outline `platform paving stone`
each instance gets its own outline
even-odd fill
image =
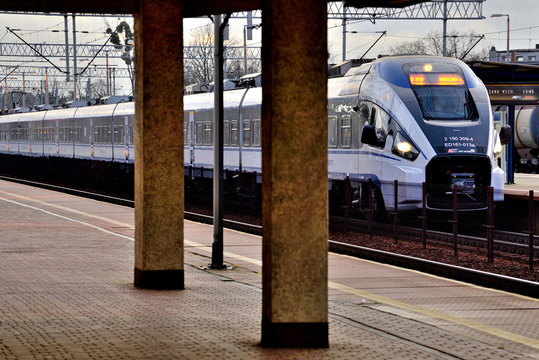
[[[260,347],[262,309],[261,276],[257,271],[231,263],[231,270],[205,271],[200,268],[210,259],[191,250],[185,253],[185,290],[168,291],[142,290],[133,287],[134,243],[130,240],[39,211],[0,200],[0,359],[306,359],[530,359],[539,354],[525,348],[516,348],[502,342],[496,347],[486,338],[475,339],[471,334],[461,334],[457,328],[451,330],[412,318],[366,299],[332,290],[329,302],[329,349],[268,349]]]

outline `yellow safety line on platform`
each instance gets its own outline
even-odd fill
[[[36,203],[46,206],[73,213],[79,215],[96,219],[102,221],[114,224],[123,227],[134,228],[133,224],[128,224],[118,221],[100,216],[81,211],[70,208],[63,206],[45,202],[41,200],[35,199],[29,197],[11,193],[4,191],[0,190],[0,194],[3,194],[10,197],[16,197],[16,198]]]
[[[539,349],[539,340],[520,335],[474,321],[461,318],[426,308],[414,305],[354,288],[341,284],[335,282],[329,281],[328,286],[333,289],[345,292],[381,303],[411,311],[431,317],[444,320],[461,325],[495,336],[531,347]],[[43,201],[23,196],[10,193],[0,190],[1,194],[57,208],[66,211],[96,219],[129,228],[134,228],[133,225],[117,221],[58,205],[50,204]],[[8,199],[0,198],[1,200],[37,210],[68,220],[76,222],[110,234],[119,236],[126,239],[133,241],[134,239],[130,237],[112,232],[98,226],[50,212],[42,209]],[[224,252],[224,256],[238,260],[244,261],[258,266],[262,266],[262,261],[257,259],[250,258],[229,252]],[[184,244],[209,252],[213,251],[211,246],[204,245],[184,238]],[[376,263],[382,266],[394,267],[390,265]],[[526,297],[526,299],[536,301],[536,299]],[[366,261],[361,259],[353,258],[357,261]],[[495,290],[499,292],[514,295],[506,292]],[[461,283],[469,286],[471,284]],[[403,270],[407,269],[398,268]]]
[[[444,320],[471,328],[477,330],[505,339],[539,349],[539,340],[516,334],[494,327],[470,320],[454,316],[437,311],[396,300],[383,296],[378,295],[334,282],[329,281],[328,286],[333,289],[345,292],[381,303],[425,315],[435,318]],[[262,261],[227,252],[224,252],[225,256],[257,265],[262,267]],[[202,249],[211,253],[212,249],[211,247],[188,240],[184,240],[186,244]],[[356,260],[363,261],[362,259],[353,258]],[[386,266],[386,264],[375,263],[377,264]],[[532,298],[526,298],[530,300],[537,300]],[[402,270],[408,269],[398,268]]]
[[[508,340],[528,346],[539,349],[539,340],[516,334],[491,326],[467,319],[454,316],[438,311],[418,306],[368,292],[360,290],[340,284],[332,282],[329,282],[329,287],[358,296],[364,297],[377,302],[425,315],[435,318],[466,326],[467,327],[476,330]]]

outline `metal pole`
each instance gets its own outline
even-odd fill
[[[369,205],[368,214],[368,224],[369,236],[369,240],[372,241],[373,235],[373,202],[374,204],[373,197],[373,193],[372,178],[368,178],[368,201]]]
[[[224,60],[223,53],[223,31],[230,15],[226,16],[225,21],[221,25],[221,15],[214,16],[214,37],[215,41],[214,62],[214,129],[214,155],[213,188],[214,195],[213,206],[213,222],[214,228],[212,250],[212,263],[208,266],[213,269],[223,269],[227,267],[223,262],[223,216],[222,212],[223,196],[223,123],[224,116],[223,105],[223,64]]]
[[[345,181],[345,191],[344,208],[345,212],[344,231],[347,235],[349,231],[349,221],[350,211],[351,199],[350,195],[351,189],[350,179],[349,176],[346,176]]]
[[[510,58],[509,40],[510,38],[510,20],[509,15],[505,15],[507,16],[507,52],[507,62],[512,62]]]
[[[457,186],[455,183],[452,188],[453,210],[453,218],[451,222],[453,225],[453,238],[454,256],[458,256],[458,248],[457,244],[458,240],[458,205]]]
[[[245,25],[244,26],[243,32],[244,42],[244,75],[246,75],[248,71],[247,68],[247,29]]]
[[[398,241],[398,180],[394,180],[394,208],[395,206],[394,213],[394,233],[395,245],[397,245]]]
[[[447,9],[447,0],[444,0],[444,4],[443,23],[443,47],[442,51],[444,52],[442,54],[445,58],[447,55]]]
[[[25,83],[25,74],[23,71],[22,78],[22,106],[23,108],[26,107],[26,100]]]
[[[243,108],[242,108],[245,97],[250,88],[250,84],[248,83],[247,87],[241,98],[239,106],[239,139],[239,172],[239,183],[241,187],[241,178],[243,170],[242,165],[242,158],[243,136]]]
[[[68,16],[64,14],[65,40],[65,50],[66,70],[66,82],[70,82],[70,73],[69,58],[69,54],[68,25]]]
[[[343,16],[342,22],[343,29],[342,42],[342,61],[344,62],[346,59],[346,18]],[[344,6],[343,7],[343,15],[344,15],[345,10],[346,11]],[[344,5],[344,1],[343,4]]]
[[[487,214],[487,257],[488,263],[493,263],[493,257],[494,243],[493,245],[494,237],[493,239],[494,231],[493,233],[494,225],[494,205],[493,196],[494,194],[493,187],[488,187],[487,192],[487,201],[488,205]]]
[[[108,51],[106,51],[106,95],[109,96],[110,94],[109,74],[109,62]]]
[[[530,271],[534,271],[534,242],[535,224],[535,220],[534,197],[534,190],[530,190],[529,193],[529,250],[529,267]]]
[[[506,184],[514,184],[514,165],[513,161],[514,143],[514,138],[515,112],[515,105],[507,105],[507,124],[512,128],[510,141],[506,148],[506,162],[507,166],[506,171]]]
[[[77,61],[76,40],[76,27],[75,14],[72,15],[73,29],[73,69],[74,89],[74,94],[73,99],[76,100],[78,99],[77,94]]]
[[[422,238],[423,248],[426,249],[426,238],[427,218],[426,195],[426,182],[422,182],[422,214],[421,218],[422,222]]]

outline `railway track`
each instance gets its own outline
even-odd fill
[[[521,255],[529,255],[528,234],[494,230],[494,250],[503,253]],[[459,234],[457,240],[458,244],[478,248],[486,248],[487,244],[487,240],[483,237]],[[422,236],[422,229],[406,226],[398,226],[399,239],[413,239],[420,240]],[[426,233],[428,241],[435,241],[443,243],[451,243],[454,241],[452,233],[432,230],[426,230]],[[372,226],[373,232],[378,235],[393,236],[394,230],[394,224],[379,222],[374,222]],[[368,231],[369,226],[367,220],[353,219],[348,219],[348,230],[360,232]],[[336,228],[338,227],[345,228],[345,218],[336,216],[330,216],[330,223]],[[539,236],[534,235],[534,257],[539,258]]]
[[[337,241],[329,240],[329,251],[390,264],[453,279],[506,291],[539,298],[539,282],[532,281],[466,268],[449,264],[351,244]],[[16,182],[94,199],[132,207],[134,206],[134,201],[85,191],[4,176],[0,176],[0,179]],[[523,244],[523,235],[515,233],[497,232],[495,245],[499,251],[508,251],[512,253],[526,253],[528,245]],[[224,227],[258,235],[262,234],[262,226],[224,219]],[[459,242],[465,245],[472,246],[484,247],[486,240],[478,237],[459,235]],[[427,235],[430,240],[445,242],[452,241],[454,235],[438,231],[428,230]],[[190,220],[210,224],[214,221],[211,216],[185,211],[184,217]],[[399,226],[399,237],[421,238],[421,229]],[[386,236],[393,233],[393,224],[375,223],[372,231]],[[366,220],[349,219],[350,229],[361,231],[369,227]],[[344,226],[344,218],[331,216],[330,221],[333,226]],[[538,251],[537,244],[538,238],[536,235],[534,252]]]

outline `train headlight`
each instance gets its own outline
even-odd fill
[[[407,153],[411,151],[412,150],[412,146],[409,142],[405,141],[403,141],[396,144],[396,150],[402,153]]]
[[[418,157],[419,153],[417,149],[409,139],[406,135],[398,131],[393,142],[392,151],[393,153],[409,160],[414,160]]]

